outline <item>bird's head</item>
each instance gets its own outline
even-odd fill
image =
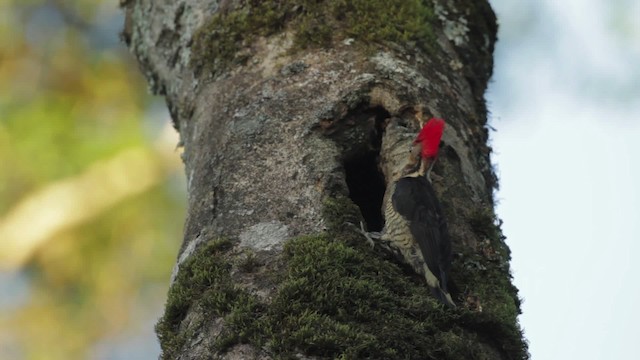
[[[428,175],[438,155],[439,145],[444,129],[445,124],[443,120],[438,118],[432,118],[425,123],[414,141],[410,152],[409,161],[404,170],[404,174],[416,173],[419,176]]]

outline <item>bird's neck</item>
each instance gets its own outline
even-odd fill
[[[430,174],[433,167],[436,161],[437,157],[436,155],[435,157],[423,158],[421,160],[420,167],[418,171],[418,172],[427,177],[427,179],[430,179]]]
[[[420,163],[411,165],[412,164],[408,164],[402,177],[409,177],[413,178],[424,177],[431,183],[430,174],[436,159],[435,157],[433,158],[424,158],[420,159]]]

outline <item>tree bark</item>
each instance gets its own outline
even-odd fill
[[[188,359],[217,358],[336,358],[519,359],[529,357],[517,320],[520,304],[509,274],[509,253],[493,211],[493,191],[497,182],[491,167],[483,94],[492,70],[492,54],[498,25],[487,1],[451,0],[403,2],[363,1],[121,0],[127,18],[122,36],[138,60],[153,92],[164,96],[181,139],[189,197],[183,242],[173,274],[165,314],[156,327],[165,358]],[[379,248],[370,249],[357,230],[361,222],[371,230],[382,229],[381,211],[385,190],[401,168],[419,125],[415,120],[416,111],[446,119],[447,124],[433,182],[445,210],[455,253],[452,275],[457,310],[445,309],[429,296],[424,282]]]

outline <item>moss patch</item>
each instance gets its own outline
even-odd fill
[[[155,329],[160,341],[163,353],[163,358],[170,359],[177,357],[193,330],[182,329],[181,325],[187,314],[192,307],[199,306],[204,310],[204,316],[221,316],[236,311],[238,307],[249,307],[253,302],[253,297],[244,291],[238,288],[232,283],[230,273],[231,265],[226,255],[233,245],[227,239],[217,239],[203,246],[182,264],[175,281],[169,291],[164,315],[157,324]]]
[[[527,356],[527,346],[517,320],[520,311],[521,301],[518,296],[518,290],[512,283],[509,264],[510,252],[504,241],[504,236],[492,210],[488,208],[474,210],[468,220],[473,231],[481,240],[476,249],[465,249],[460,253],[452,272],[452,277],[458,285],[463,287],[464,291],[463,297],[467,300],[471,297],[476,297],[479,301],[483,311],[472,316],[466,316],[460,319],[467,327],[475,329],[486,339],[500,339],[499,343],[493,342],[494,347],[507,354],[520,354]]]
[[[404,358],[447,359],[444,348],[435,337],[441,329],[451,330],[450,314],[430,296],[427,288],[415,283],[395,264],[381,258],[364,246],[350,246],[339,239],[324,235],[301,237],[288,243],[284,253],[287,263],[287,278],[282,284],[270,309],[273,323],[280,325],[273,328],[272,348],[279,354],[301,352],[306,354],[334,358]]]
[[[361,218],[357,207],[346,196],[326,200],[325,213],[328,229],[326,233],[292,239],[286,243],[282,256],[282,268],[270,275],[277,280],[278,287],[268,302],[234,285],[230,275],[229,243],[220,239],[203,247],[182,265],[177,279],[170,291],[166,312],[156,327],[165,358],[173,358],[179,353],[186,339],[194,333],[183,328],[183,320],[190,309],[204,313],[203,319],[223,318],[224,330],[213,342],[213,346],[220,354],[237,343],[250,343],[269,352],[276,358],[295,358],[295,354],[345,359],[362,358],[378,359],[401,358],[442,359],[494,359],[497,351],[506,359],[527,359],[527,350],[516,321],[518,306],[507,272],[498,262],[493,265],[478,255],[470,254],[463,259],[471,259],[476,256],[483,269],[458,266],[454,277],[459,285],[476,293],[482,300],[483,312],[471,311],[462,306],[454,310],[446,308],[434,299],[423,281],[407,274],[400,265],[370,248],[351,224],[358,224]],[[263,266],[251,260],[249,270]],[[241,261],[235,265],[240,269],[245,267]]]
[[[206,68],[215,75],[227,68],[232,64],[241,64],[248,59],[249,53],[240,50],[248,49],[257,36],[268,36],[283,32],[286,28],[293,33],[294,51],[313,46],[327,46],[337,39],[353,38],[368,46],[388,42],[415,45],[426,50],[434,40],[430,25],[433,18],[431,3],[423,0],[269,0],[265,1],[249,0],[243,2],[235,8],[216,12],[205,25],[200,28],[194,36],[194,64],[196,68]]]

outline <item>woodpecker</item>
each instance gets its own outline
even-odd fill
[[[440,204],[429,178],[430,172],[437,158],[440,140],[446,123],[441,119],[431,118],[423,127],[413,142],[407,165],[403,169],[399,177],[388,189],[384,207],[385,225],[380,235],[380,239],[419,274],[424,276],[434,296],[447,306],[456,307],[448,291],[449,273],[452,256],[451,245],[447,227]]]

